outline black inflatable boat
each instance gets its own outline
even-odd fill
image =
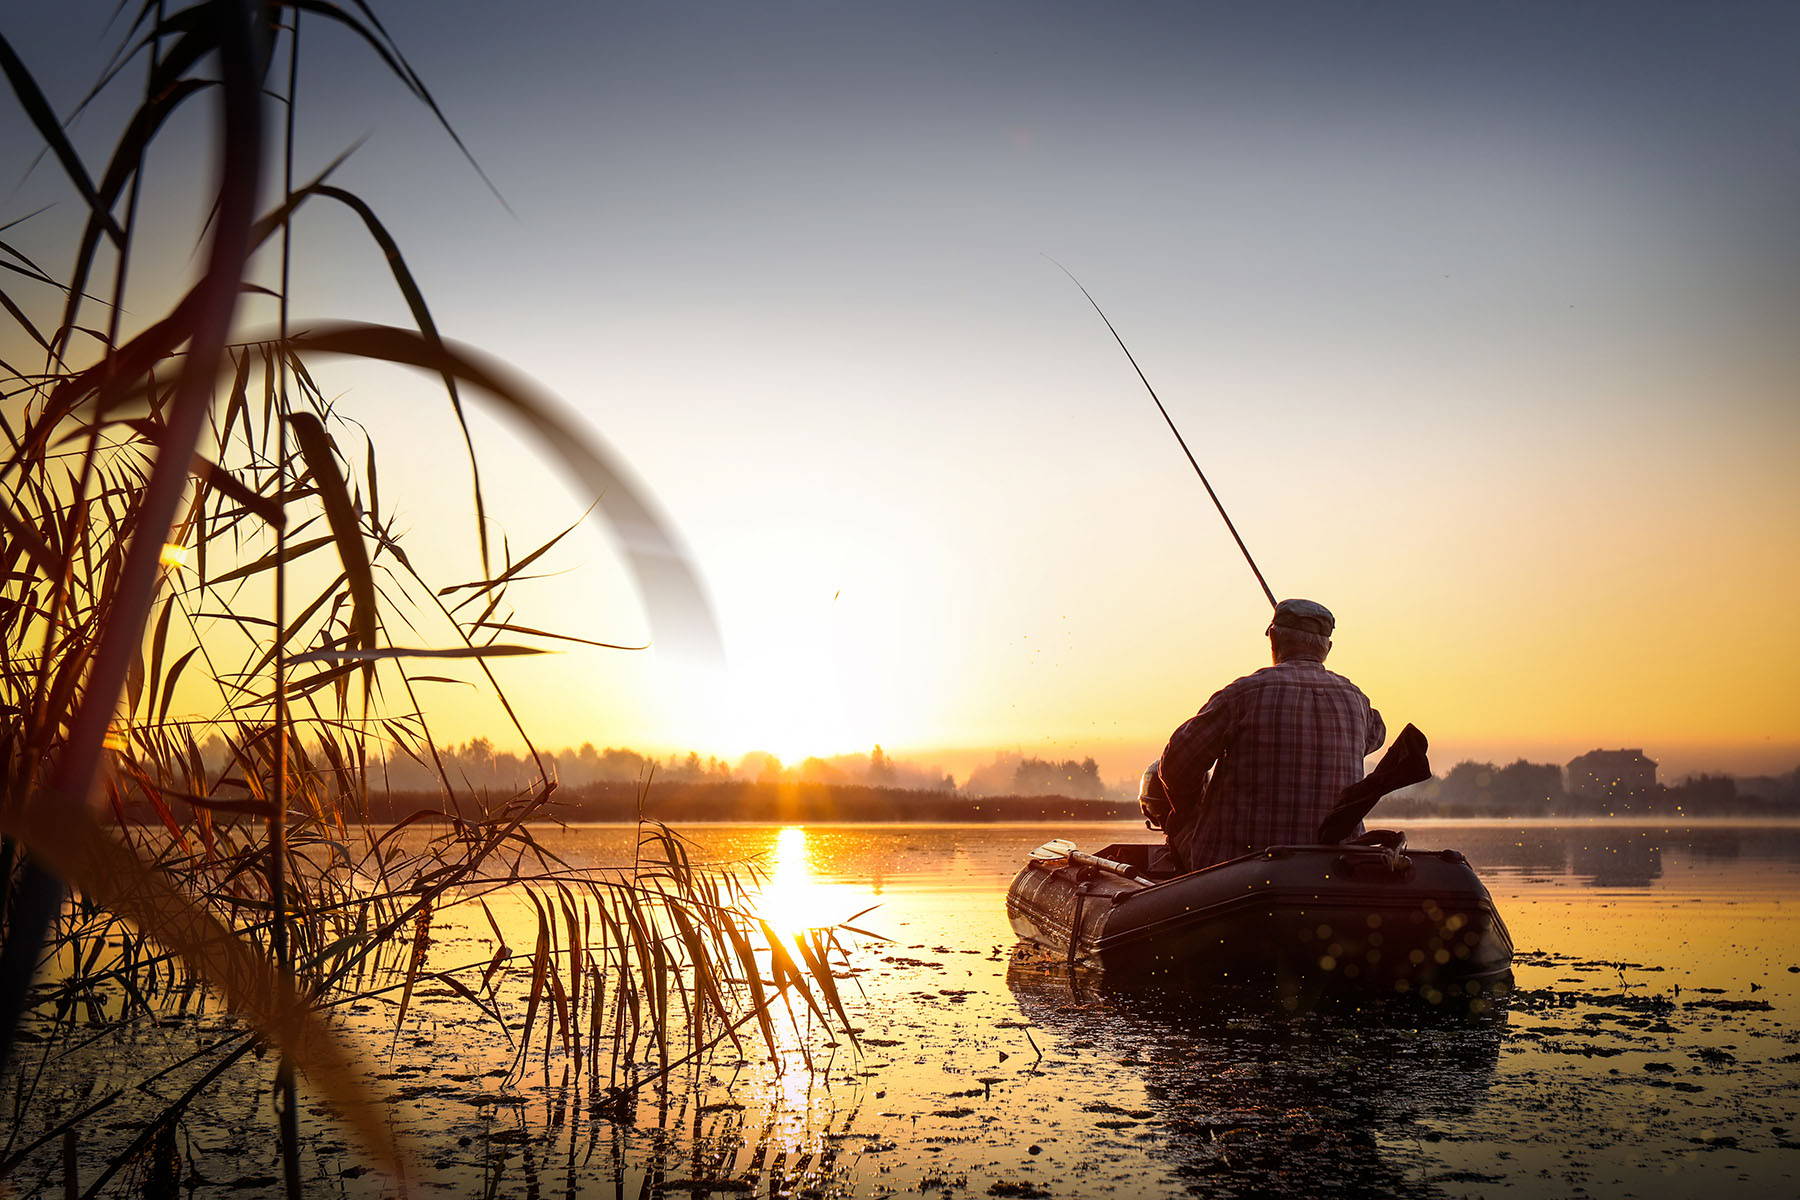
[[[1417,850],[1406,847],[1404,834],[1383,829],[1351,838],[1363,815],[1387,792],[1428,775],[1424,737],[1409,725],[1381,763],[1320,826],[1317,844],[1278,846],[1189,873],[1166,868],[1161,844],[1114,844],[1089,854],[1060,839],[1036,848],[1008,891],[1008,915],[1018,936],[1071,963],[1105,969],[1109,978],[1175,986],[1223,983],[1273,983],[1284,998],[1345,990],[1367,997],[1413,996],[1432,1004],[1492,994],[1509,986],[1512,940],[1489,894],[1464,856],[1455,850]]]

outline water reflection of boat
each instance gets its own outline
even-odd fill
[[[1117,843],[1089,856],[1057,842],[1037,850],[1008,890],[1008,913],[1017,935],[1079,965],[1103,968],[1117,979],[1184,986],[1233,981],[1271,981],[1289,1006],[1325,992],[1384,997],[1409,994],[1430,1001],[1484,996],[1509,984],[1512,940],[1487,890],[1460,852],[1407,850],[1399,834],[1387,845],[1341,844],[1275,847],[1196,872],[1158,870],[1159,846]]]
[[[1155,1122],[1163,1154],[1196,1194],[1211,1196],[1328,1195],[1349,1197],[1438,1194],[1405,1149],[1440,1137],[1433,1124],[1453,1122],[1474,1110],[1493,1081],[1507,1018],[1503,1002],[1476,1014],[1417,1009],[1354,1009],[1292,1016],[1245,1006],[1237,993],[1187,992],[1179,996],[1117,987],[1105,976],[1070,968],[1035,947],[1020,946],[1008,968],[1007,982],[1026,1018],[1062,1040],[1062,1048],[1118,1060],[1142,1074],[1150,1113],[1125,1113]],[[1116,1110],[1102,1103],[1083,1107],[1095,1123]]]

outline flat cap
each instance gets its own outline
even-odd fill
[[[1335,629],[1335,617],[1325,606],[1313,601],[1302,599],[1284,599],[1276,605],[1270,629],[1277,626],[1302,631],[1329,638]]]

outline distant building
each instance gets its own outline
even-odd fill
[[[1606,812],[1642,811],[1652,806],[1658,792],[1657,763],[1647,758],[1640,748],[1614,750],[1593,750],[1572,760],[1565,767],[1565,791],[1581,807]]]

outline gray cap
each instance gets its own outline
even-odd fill
[[[1269,632],[1278,626],[1310,633],[1329,639],[1335,629],[1335,617],[1326,607],[1313,601],[1302,599],[1284,599],[1276,605]]]

